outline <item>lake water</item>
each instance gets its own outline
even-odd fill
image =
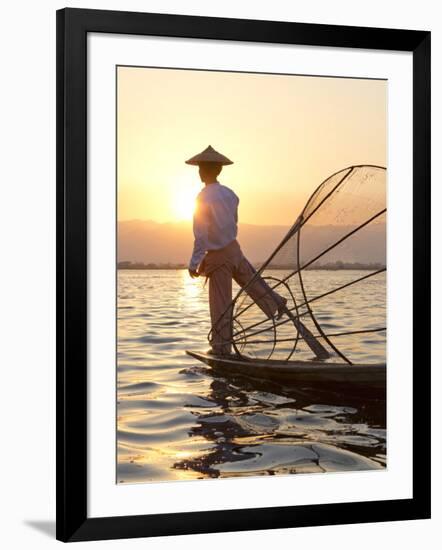
[[[186,270],[118,270],[118,360],[117,371],[118,393],[117,441],[118,451],[117,483],[130,483],[203,478],[384,469],[386,462],[385,400],[364,400],[351,395],[319,395],[266,382],[219,377],[209,368],[186,355],[185,350],[208,350],[207,335],[210,327],[207,296],[208,286],[204,287],[204,279],[191,280]],[[368,280],[365,284],[349,287],[343,295],[328,298],[315,305],[315,313],[328,333],[385,326],[385,272]],[[385,337],[372,333],[338,341],[344,351],[354,350],[354,359],[360,362],[385,362]],[[321,293],[331,287],[341,285],[367,272],[344,271],[309,271],[305,273],[306,284],[315,293]]]

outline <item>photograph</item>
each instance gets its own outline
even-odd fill
[[[388,468],[387,431],[387,197],[388,175],[387,79],[128,65],[116,65],[116,168],[115,195],[116,207],[116,345],[115,354],[116,396],[116,485],[277,475],[345,474],[364,471],[383,472]]]
[[[47,550],[78,542],[112,549],[187,550],[291,550],[373,550],[373,546],[414,550],[427,541],[442,540],[441,441],[438,432],[442,422],[442,371],[437,360],[442,321],[442,245],[442,171],[437,154],[442,148],[440,97],[442,93],[442,21],[439,3],[372,3],[364,9],[349,0],[301,2],[113,1],[24,2],[3,5],[3,84],[0,88],[4,136],[2,214],[4,243],[2,351],[3,459],[1,548]]]

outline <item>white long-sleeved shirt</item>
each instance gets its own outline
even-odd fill
[[[189,265],[189,269],[196,270],[201,261],[208,250],[216,250],[225,247],[237,237],[238,207],[239,199],[232,190],[216,181],[205,186],[198,195],[196,199],[196,206],[193,218],[194,246],[192,256]]]

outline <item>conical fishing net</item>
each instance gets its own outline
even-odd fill
[[[245,358],[292,360],[304,360],[318,357],[333,362],[362,363],[385,362],[386,329],[386,171],[383,167],[364,165],[350,167],[332,175],[317,188],[288,232],[271,255],[256,272],[252,280],[239,290],[231,305],[215,326],[214,331],[224,323],[231,323],[233,349]],[[274,300],[275,310],[283,298],[287,301],[285,310],[270,316],[267,307],[251,298],[246,291],[256,284],[261,285],[266,299]]]

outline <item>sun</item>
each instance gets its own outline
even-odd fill
[[[197,192],[187,189],[183,188],[178,191],[174,194],[173,203],[173,209],[175,218],[179,221],[186,220],[191,220],[193,216],[195,205],[196,196]]]

